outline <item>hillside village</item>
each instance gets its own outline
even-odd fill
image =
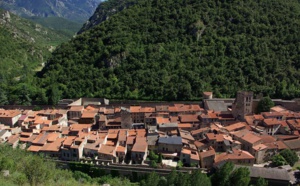
[[[35,111],[28,109],[0,109],[0,139],[2,143],[10,144],[14,149],[18,146],[34,153],[42,153],[50,157],[66,161],[73,161],[96,160],[99,164],[109,162],[115,164],[149,164],[149,152],[159,154],[163,159],[174,163],[181,161],[184,166],[195,166],[208,169],[228,161],[238,164],[251,166],[269,161],[272,156],[285,149],[290,149],[300,153],[300,140],[299,136],[300,124],[300,106],[297,101],[273,100],[277,106],[272,107],[269,112],[254,114],[257,106],[258,99],[253,99],[253,92],[238,92],[236,99],[216,99],[212,97],[212,92],[203,92],[204,99],[202,103],[162,103],[118,104],[109,104],[109,100],[103,99],[96,99],[62,100],[57,109],[46,109]]]

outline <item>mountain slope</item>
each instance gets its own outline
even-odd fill
[[[229,97],[234,96],[237,90],[251,90],[257,93],[261,92],[274,97],[290,98],[300,96],[300,82],[299,59],[300,39],[299,35],[300,17],[300,6],[298,1],[294,0],[281,1],[277,0],[271,2],[266,0],[254,1],[240,0],[221,1],[209,0],[205,1],[185,0],[150,1],[138,0],[132,5],[115,13],[95,26],[79,35],[71,41],[61,46],[56,50],[44,69],[39,75],[42,81],[41,86],[50,90],[49,84],[55,84],[63,93],[62,97],[103,96],[113,98],[132,98],[147,99],[184,100],[199,99],[202,91],[213,91],[217,97]],[[123,0],[110,0],[109,2],[115,4],[124,4]],[[125,3],[134,2],[129,0]]]
[[[31,81],[36,71],[42,69],[42,66],[56,46],[70,39],[65,35],[50,29],[45,28],[40,25],[14,15],[6,11],[0,9],[0,62],[0,104],[6,103],[10,100],[13,103],[17,103],[19,94],[23,91],[25,86],[28,89],[31,85]],[[22,84],[26,82],[28,85]]]
[[[98,5],[102,0],[37,0],[39,1],[33,0],[12,0],[14,1],[8,0],[0,0],[0,8],[8,10],[18,15],[23,16],[27,16],[50,17],[62,17],[73,21],[82,23],[86,21],[94,11]]]

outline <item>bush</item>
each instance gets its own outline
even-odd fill
[[[279,153],[286,161],[290,166],[292,166],[299,160],[298,156],[295,151],[293,151],[289,149],[286,149],[284,150]]]

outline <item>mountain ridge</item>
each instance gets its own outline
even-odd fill
[[[2,0],[0,3],[0,8],[8,10],[15,14],[23,17],[26,16],[33,17],[31,16],[46,17],[62,17],[76,22],[83,23],[92,15],[94,11],[98,6],[101,0],[41,0],[37,1],[31,0],[13,0],[15,1],[7,0]]]

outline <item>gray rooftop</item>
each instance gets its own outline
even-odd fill
[[[217,101],[205,100],[205,104],[206,102],[205,107],[206,107],[205,109],[217,111],[228,111],[227,106],[224,101]]]
[[[177,145],[181,145],[182,143],[182,138],[178,136],[174,136],[170,137],[169,136],[165,137],[160,137],[158,141],[158,143],[171,144]]]
[[[163,123],[159,125],[159,128],[165,128],[174,127],[178,127],[178,123],[176,122],[172,122],[174,123]]]
[[[250,177],[254,178],[258,178],[261,177],[266,179],[279,180],[289,181],[290,179],[290,177],[287,171],[288,170],[283,169],[273,168],[264,168],[260,167],[246,166],[235,165],[236,168],[243,167],[245,167],[249,169],[250,173]]]
[[[148,145],[156,145],[156,144],[158,140],[158,134],[157,133],[154,135],[147,135],[147,141]]]

